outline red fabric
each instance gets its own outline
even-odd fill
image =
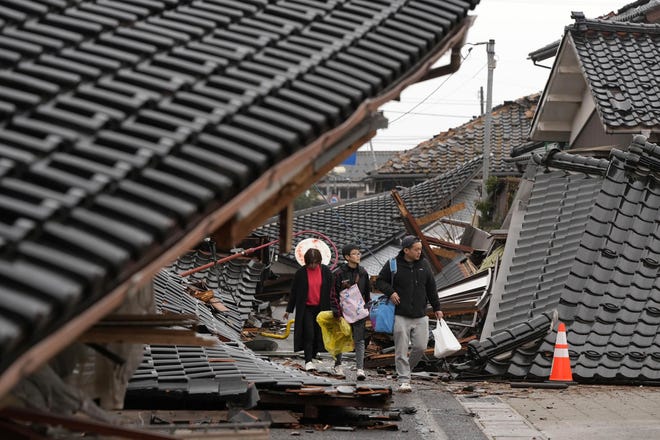
[[[322,279],[321,269],[318,265],[313,269],[307,267],[308,289],[308,293],[307,298],[306,305],[315,306],[320,305],[320,298]]]

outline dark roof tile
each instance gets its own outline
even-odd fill
[[[440,134],[410,150],[399,154],[372,174],[376,178],[393,174],[419,174],[438,175],[482,153],[483,145],[483,134],[484,126],[483,117],[479,117],[459,127]],[[491,139],[491,172],[495,175],[520,175],[516,165],[507,161],[513,148],[525,143],[533,112],[539,95],[532,95],[513,102],[508,102],[493,109],[493,125]]]
[[[388,2],[326,2],[202,1],[151,0],[11,1],[0,7],[0,195],[4,217],[0,224],[1,297],[27,294],[37,313],[22,321],[5,308],[0,308],[0,371],[4,371],[22,352],[81,313],[195,228],[208,212],[215,212],[272,167],[348,119],[365,99],[372,99],[418,69],[418,62],[430,55],[477,2],[428,4]],[[477,167],[476,161],[451,176],[446,188],[419,187],[420,198],[434,197],[445,205]],[[397,213],[382,198],[371,205],[389,221]],[[401,231],[399,226],[380,231],[376,228],[369,239],[372,244]],[[410,205],[421,214],[435,207],[411,193]],[[176,375],[172,377],[177,386],[204,389],[210,384],[189,382]],[[237,297],[236,314],[241,317],[247,300]],[[250,281],[240,280],[236,289],[248,289]],[[39,252],[59,256],[51,262]],[[150,374],[143,375],[145,382],[154,380]]]
[[[581,20],[568,30],[595,101],[597,110],[605,125],[613,130],[640,130],[659,125],[660,113],[647,104],[648,82],[658,82],[658,72],[647,58],[658,51],[658,44],[659,25],[655,25],[625,22],[614,22],[597,20]]]

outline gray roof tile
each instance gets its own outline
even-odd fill
[[[372,174],[377,179],[379,175],[388,176],[393,174],[434,175],[444,173],[462,163],[482,154],[483,149],[484,117],[482,116],[454,129],[439,134],[410,150],[399,153]],[[513,148],[526,143],[532,116],[539,98],[538,94],[505,103],[492,109],[492,119],[490,172],[494,175],[521,175],[515,164],[507,161]]]
[[[218,212],[262,174],[331,129],[348,120],[365,98],[373,98],[419,68],[419,63],[441,48],[449,35],[479,1],[426,3],[412,2],[336,2],[290,5],[253,0],[225,2],[158,0],[140,2],[83,0],[42,2],[27,0],[4,5],[0,22],[0,192],[3,216],[0,226],[0,300],[23,295],[39,313],[21,317],[6,308],[0,308],[0,372],[5,370],[19,355],[100,300],[200,225],[211,212]],[[37,250],[58,259],[34,256]],[[359,10],[360,22],[350,19]]]
[[[660,81],[660,73],[657,68],[657,54],[660,49],[660,25],[636,23],[578,19],[576,23],[568,28],[570,37],[576,49],[577,55],[596,103],[597,110],[608,131],[639,132],[643,130],[657,131],[660,124],[660,105],[649,102],[649,98],[657,94],[657,85]]]
[[[627,153],[614,151],[604,179],[586,179],[578,174],[547,173],[537,176],[518,241],[530,243],[529,237],[539,237],[537,243],[547,251],[548,259],[534,260],[531,246],[517,248],[502,299],[496,306],[494,329],[506,330],[534,315],[542,304],[546,311],[557,308],[559,320],[566,323],[569,348],[574,378],[583,381],[618,381],[641,382],[657,379],[660,368],[657,342],[660,319],[657,273],[660,250],[658,246],[656,221],[660,207],[655,191],[655,180],[660,169],[656,145],[645,143],[644,137],[636,137]],[[547,179],[557,179],[582,181],[580,194],[592,200],[593,210],[581,219],[555,214],[559,231],[567,218],[584,231],[583,235],[573,235],[574,258],[569,251],[566,268],[553,274],[548,271],[552,258],[557,258],[553,240],[547,238],[547,231],[538,229],[538,216],[532,215],[552,207],[558,201],[540,195],[539,190],[550,191]],[[485,370],[520,377],[549,377],[555,332],[545,338],[533,360],[528,356],[514,356],[508,371],[502,362],[490,363]],[[522,274],[542,280],[532,292],[524,288]],[[556,277],[555,290],[542,290],[543,283]],[[640,158],[650,166],[639,166]],[[587,193],[585,182],[593,183]],[[565,206],[566,198],[562,207],[570,212],[571,206]],[[572,167],[571,161],[562,161]],[[524,359],[530,362],[526,368]],[[524,255],[530,259],[517,258]]]
[[[345,243],[355,242],[359,244],[366,260],[368,249],[370,254],[389,244],[404,234],[405,226],[389,191],[379,195],[332,205],[313,208],[296,212],[293,222],[293,232],[311,230],[320,232],[331,239],[339,249]],[[471,180],[480,170],[481,158],[479,157],[465,163],[446,173],[409,188],[401,189],[400,194],[413,216],[420,217],[444,208],[453,202],[455,197]],[[276,219],[272,219],[256,231],[274,237],[278,235],[279,227]],[[293,254],[283,255],[284,260],[295,263]],[[294,246],[305,237],[294,237]],[[382,267],[383,261],[377,266]]]

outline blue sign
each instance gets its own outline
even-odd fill
[[[348,157],[342,162],[342,165],[356,165],[357,157],[357,152],[355,152]]]

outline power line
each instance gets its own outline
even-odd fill
[[[406,112],[389,110],[385,110],[385,112],[393,113],[406,114],[414,115],[431,116],[441,117],[460,118],[470,118],[474,116],[462,115],[438,114],[436,113],[424,113],[412,112],[408,111]]]
[[[390,125],[404,117],[422,104],[428,99],[436,92],[452,77],[455,72],[453,72],[446,77],[445,80],[423,99],[417,104],[407,111],[400,116],[389,122],[389,126]],[[469,48],[467,55],[461,60],[464,61],[470,56],[472,48]]]

